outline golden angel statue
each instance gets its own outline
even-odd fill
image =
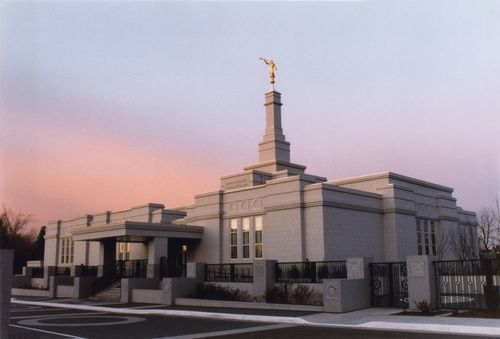
[[[269,67],[269,71],[270,79],[271,79],[270,83],[274,86],[275,80],[275,70],[277,70],[277,69],[276,65],[272,59],[268,60],[269,59],[260,58],[259,59],[264,61]]]

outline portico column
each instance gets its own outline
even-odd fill
[[[116,238],[108,238],[100,242],[99,251],[99,259],[98,276],[110,275],[115,273],[116,251]]]
[[[155,237],[148,242],[148,257],[147,274],[147,278],[160,278],[160,257],[167,257],[168,253],[168,238]]]

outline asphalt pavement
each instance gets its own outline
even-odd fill
[[[371,309],[345,314],[335,314],[303,312],[204,308],[171,306],[144,304],[130,304],[67,300],[23,299],[24,304],[15,303],[11,304],[11,316],[10,339],[41,338],[187,338],[219,337],[224,338],[366,338],[441,338],[490,338],[497,333],[494,329],[500,330],[500,320],[485,322],[468,322],[463,319],[458,319],[457,325],[449,324],[445,326],[462,326],[466,329],[472,327],[481,330],[474,335],[468,330],[451,333],[437,330],[427,327],[433,323],[443,329],[448,320],[435,319],[430,323],[421,317],[390,316],[391,309]],[[391,320],[389,328],[380,327],[387,318]],[[413,324],[413,328],[404,328]],[[485,327],[480,324],[485,324],[490,327]]]

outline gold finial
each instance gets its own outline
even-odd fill
[[[269,75],[271,80],[270,81],[271,84],[273,89],[274,89],[275,79],[275,70],[277,70],[277,69],[276,65],[272,59],[268,59],[260,58],[259,59],[264,61],[269,67]]]

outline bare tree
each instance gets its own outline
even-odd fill
[[[480,243],[480,250],[483,252],[492,252],[497,245],[498,247],[500,240],[500,204],[497,196],[494,204],[490,206],[480,209],[477,214],[478,218],[478,236]]]
[[[450,245],[450,237],[446,234],[442,228],[440,228],[437,235],[436,242],[436,255],[438,258],[438,260],[443,260],[445,255],[447,252]]]
[[[31,217],[22,213],[17,213],[3,206],[0,215],[0,248],[9,248],[14,249],[14,272],[19,273],[28,259],[29,261],[32,254],[37,232],[26,228],[31,220]]]
[[[479,249],[479,244],[477,240],[476,233],[477,231],[475,226],[459,225],[455,231],[455,232],[450,238],[450,245],[452,250],[455,255],[459,260],[463,260],[474,259],[478,257]]]

